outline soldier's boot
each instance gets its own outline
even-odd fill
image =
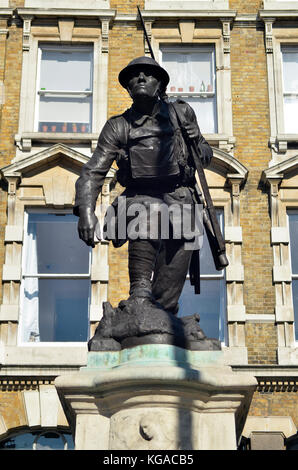
[[[119,306],[122,307],[131,302],[145,303],[146,305],[150,304],[154,307],[161,308],[159,304],[155,302],[154,296],[152,294],[152,282],[151,280],[154,269],[159,248],[159,242],[152,242],[148,240],[137,240],[129,242],[129,247],[128,251],[129,257],[128,261],[130,284],[129,298],[125,301],[120,302]]]

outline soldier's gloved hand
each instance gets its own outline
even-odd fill
[[[89,207],[83,207],[81,206],[79,210],[79,216],[78,229],[79,237],[89,246],[95,247],[94,237],[95,229],[98,223],[98,219],[95,214],[93,210]]]
[[[184,130],[189,139],[195,139],[199,137],[199,129],[196,123],[192,122],[185,122],[183,125]]]

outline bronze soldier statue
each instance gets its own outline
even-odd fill
[[[98,222],[95,212],[96,202],[106,176],[115,159],[119,169],[117,173],[119,183],[126,188],[121,196],[126,198],[127,209],[134,203],[141,204],[149,210],[150,205],[157,204],[175,205],[182,208],[188,206],[192,221],[196,202],[195,187],[195,166],[189,151],[189,140],[197,147],[203,166],[208,166],[212,157],[212,149],[201,134],[194,111],[186,102],[179,100],[172,105],[164,98],[169,79],[168,73],[152,58],[143,56],[131,61],[119,74],[119,82],[128,92],[133,101],[132,106],[121,115],[110,118],[106,123],[99,137],[96,149],[88,163],[83,166],[80,176],[76,183],[76,195],[74,213],[79,216],[78,229],[80,238],[89,246],[94,246],[94,233]],[[116,247],[128,241],[128,263],[130,283],[130,297],[125,301],[120,302],[119,308],[131,312],[131,307],[140,312],[151,311],[152,318],[159,312],[168,315],[173,323],[178,310],[178,302],[191,262],[192,250],[185,249],[186,238],[182,235],[179,240],[171,236],[166,240],[161,238],[158,230],[158,236],[143,238],[131,239],[128,232],[124,238],[115,237],[112,241]],[[115,319],[103,319],[97,331],[97,338],[109,336],[120,343],[129,335],[137,337],[165,333],[154,326],[141,333],[135,325],[130,331],[120,332],[115,315],[111,313],[111,308],[105,305],[106,309]],[[103,349],[94,341],[89,344],[90,350]],[[183,122],[178,122],[174,107],[178,110],[180,118],[183,117]],[[117,215],[118,205],[118,198],[112,203]],[[172,331],[165,331],[169,335],[176,333],[178,323]],[[107,322],[114,333],[106,333]],[[115,328],[111,327],[114,320]],[[174,220],[171,220],[173,230]],[[204,334],[200,331],[199,336]]]

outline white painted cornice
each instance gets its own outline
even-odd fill
[[[247,168],[234,157],[228,153],[220,149],[213,147],[213,156],[209,169],[216,169],[222,174],[228,178],[232,179],[239,178],[240,181],[243,182],[247,179],[248,172]]]
[[[296,155],[292,157],[269,168],[263,171],[261,180],[266,183],[273,179],[283,179],[285,174],[296,169],[297,169],[298,172],[298,155]]]

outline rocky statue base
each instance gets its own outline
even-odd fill
[[[138,345],[118,351],[89,352],[87,366],[75,373],[57,377],[55,383],[59,396],[74,437],[76,450],[143,450],[149,452],[153,450],[236,450],[248,412],[253,393],[257,385],[256,379],[249,374],[235,372],[225,364],[223,351],[192,351],[168,344]]]
[[[120,302],[118,308],[113,308],[109,302],[103,302],[103,317],[99,323],[94,336],[88,343],[88,347],[89,351],[118,351],[125,348],[145,344],[169,344],[191,350],[204,351],[217,350],[221,350],[221,344],[217,339],[207,338],[199,324],[200,316],[196,314],[180,318],[176,317],[171,313],[164,310],[160,305],[153,302],[149,298],[136,297]]]

